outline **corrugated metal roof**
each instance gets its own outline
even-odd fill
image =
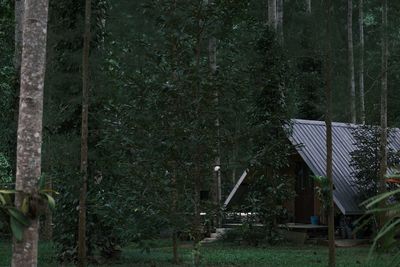
[[[359,206],[359,202],[357,198],[357,190],[354,185],[355,182],[353,174],[355,169],[351,165],[351,157],[350,153],[355,150],[355,140],[352,134],[352,130],[358,126],[353,124],[339,123],[332,123],[333,137],[333,177],[335,189],[334,194],[334,202],[344,215],[362,214],[362,211]],[[320,121],[300,120],[292,120],[293,125],[292,136],[289,138],[293,145],[295,145],[298,152],[315,175],[326,176],[326,131],[325,122]],[[400,149],[400,130],[395,128],[389,138],[389,146],[396,150]]]

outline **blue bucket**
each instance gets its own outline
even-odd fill
[[[317,216],[311,216],[310,219],[312,225],[319,225],[319,217]]]

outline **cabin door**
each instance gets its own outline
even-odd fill
[[[300,223],[305,223],[310,224],[310,217],[314,215],[314,183],[311,172],[308,167],[304,162],[300,162],[296,164],[296,187],[295,210],[295,222]]]

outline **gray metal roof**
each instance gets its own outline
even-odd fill
[[[355,150],[355,141],[352,134],[352,129],[359,126],[353,124],[339,123],[332,123],[333,137],[333,177],[335,189],[334,194],[334,199],[335,203],[342,213],[346,215],[362,214],[357,197],[357,190],[354,185],[355,181],[353,176],[354,168],[350,165],[351,157],[350,153]],[[326,176],[326,131],[325,122],[320,121],[300,120],[292,120],[293,125],[292,136],[289,138],[293,145],[295,145],[298,152],[315,175]],[[399,129],[393,129],[391,136],[389,138],[389,145],[396,150],[400,150],[400,133]]]

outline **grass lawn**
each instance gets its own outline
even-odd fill
[[[265,267],[269,266],[274,267],[312,267],[327,266],[327,248],[318,246],[286,247],[272,247],[258,248],[243,246],[232,245],[221,243],[216,243],[202,246],[201,248],[202,266],[207,267],[221,266],[230,267],[236,266],[245,267]],[[129,267],[127,266],[138,267],[162,267],[175,266],[170,263],[171,255],[171,248],[167,242],[161,242],[148,253],[144,252],[134,244],[124,249],[121,260],[117,262],[102,265],[102,266]],[[389,255],[383,255],[367,263],[368,248],[347,248],[347,249],[337,249],[337,267],[358,267],[362,266],[385,267],[394,266],[391,262],[393,258]],[[41,267],[60,266],[53,258],[53,249],[51,244],[44,243],[40,245],[39,266]],[[10,244],[4,242],[0,244],[0,266],[10,266],[10,257],[11,251]],[[192,266],[192,250],[187,243],[180,251],[182,262],[181,266]]]

